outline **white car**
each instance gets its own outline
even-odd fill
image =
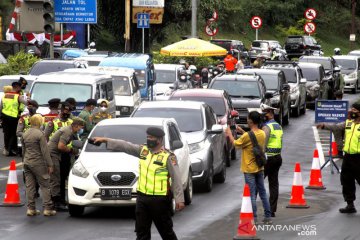
[[[136,204],[139,163],[138,158],[124,153],[107,150],[105,143],[98,146],[93,145],[86,142],[80,155],[70,171],[68,182],[68,192],[69,212],[71,216],[81,216],[86,206],[125,206]],[[164,140],[165,149],[169,149],[176,155],[181,175],[181,180],[183,185],[185,198],[185,204],[190,204],[192,200],[192,175],[188,143],[182,139],[176,120],[169,118],[115,118],[101,121],[91,132],[90,137],[106,137],[120,139],[140,145],[146,142],[146,129],[151,126],[155,126],[163,129],[165,133]]]
[[[345,85],[344,88],[350,90],[355,94],[358,88],[359,90],[360,86],[360,56],[337,55],[332,57],[336,60],[337,65],[341,66],[340,70],[342,75],[343,76]]]
[[[177,81],[180,71],[185,69],[184,65],[176,64],[154,64],[154,67],[156,75],[156,80],[154,85],[153,86],[153,96],[154,100],[167,100],[172,92],[172,89],[169,88],[175,84],[173,83]]]

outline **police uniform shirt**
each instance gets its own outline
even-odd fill
[[[63,127],[56,132],[51,138],[48,143],[49,149],[51,154],[58,154],[62,153],[58,150],[58,143],[61,142],[65,145],[68,145],[72,140],[77,139],[73,132],[72,131],[72,126],[65,126],[67,127]]]
[[[183,202],[184,202],[184,197],[179,168],[177,161],[176,156],[172,153],[168,159],[167,162],[167,169],[172,180],[171,185],[171,189],[175,199],[176,203]],[[107,149],[126,153],[133,156],[140,158],[140,154],[142,147],[142,146],[134,144],[121,140],[110,139],[107,143]]]
[[[25,123],[25,119],[23,118],[30,116],[28,115],[25,115],[21,116],[18,122],[16,133],[17,138],[18,137],[22,137],[23,133],[24,135],[25,126],[26,128]]]

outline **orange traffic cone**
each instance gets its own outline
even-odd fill
[[[338,156],[338,151],[337,144],[334,139],[334,136],[331,144],[332,150],[332,157],[334,157]],[[329,156],[330,154],[330,149],[329,151]]]
[[[5,206],[17,207],[25,205],[24,204],[20,202],[19,188],[17,178],[16,168],[16,164],[15,160],[12,160],[10,164],[9,175],[7,183],[5,195],[3,203],[0,206],[6,207]]]
[[[315,149],[313,158],[312,167],[310,175],[309,185],[305,188],[310,189],[315,189],[322,190],[327,188],[323,186],[322,179],[322,178],[320,166],[318,151],[319,150]]]
[[[300,163],[297,162],[295,166],[294,176],[292,189],[291,198],[288,206],[286,207],[289,208],[309,208],[309,207],[306,203],[306,202],[304,194],[304,188],[302,182],[302,178],[301,174]]]
[[[250,192],[248,184],[245,184],[244,188],[244,192],[243,194],[241,210],[239,218],[239,223],[237,231],[237,235],[233,238],[234,240],[247,239],[260,239],[256,237],[256,229],[254,225],[254,219],[251,200],[250,196]]]

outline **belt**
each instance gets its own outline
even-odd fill
[[[276,153],[277,154],[281,153],[281,148],[266,148],[266,153]]]

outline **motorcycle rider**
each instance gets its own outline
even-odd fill
[[[188,79],[187,78],[187,74],[186,70],[182,70],[179,75],[179,78],[177,82],[176,80],[173,86],[173,89],[174,91],[179,89],[180,90],[188,89],[193,88],[192,82]]]

